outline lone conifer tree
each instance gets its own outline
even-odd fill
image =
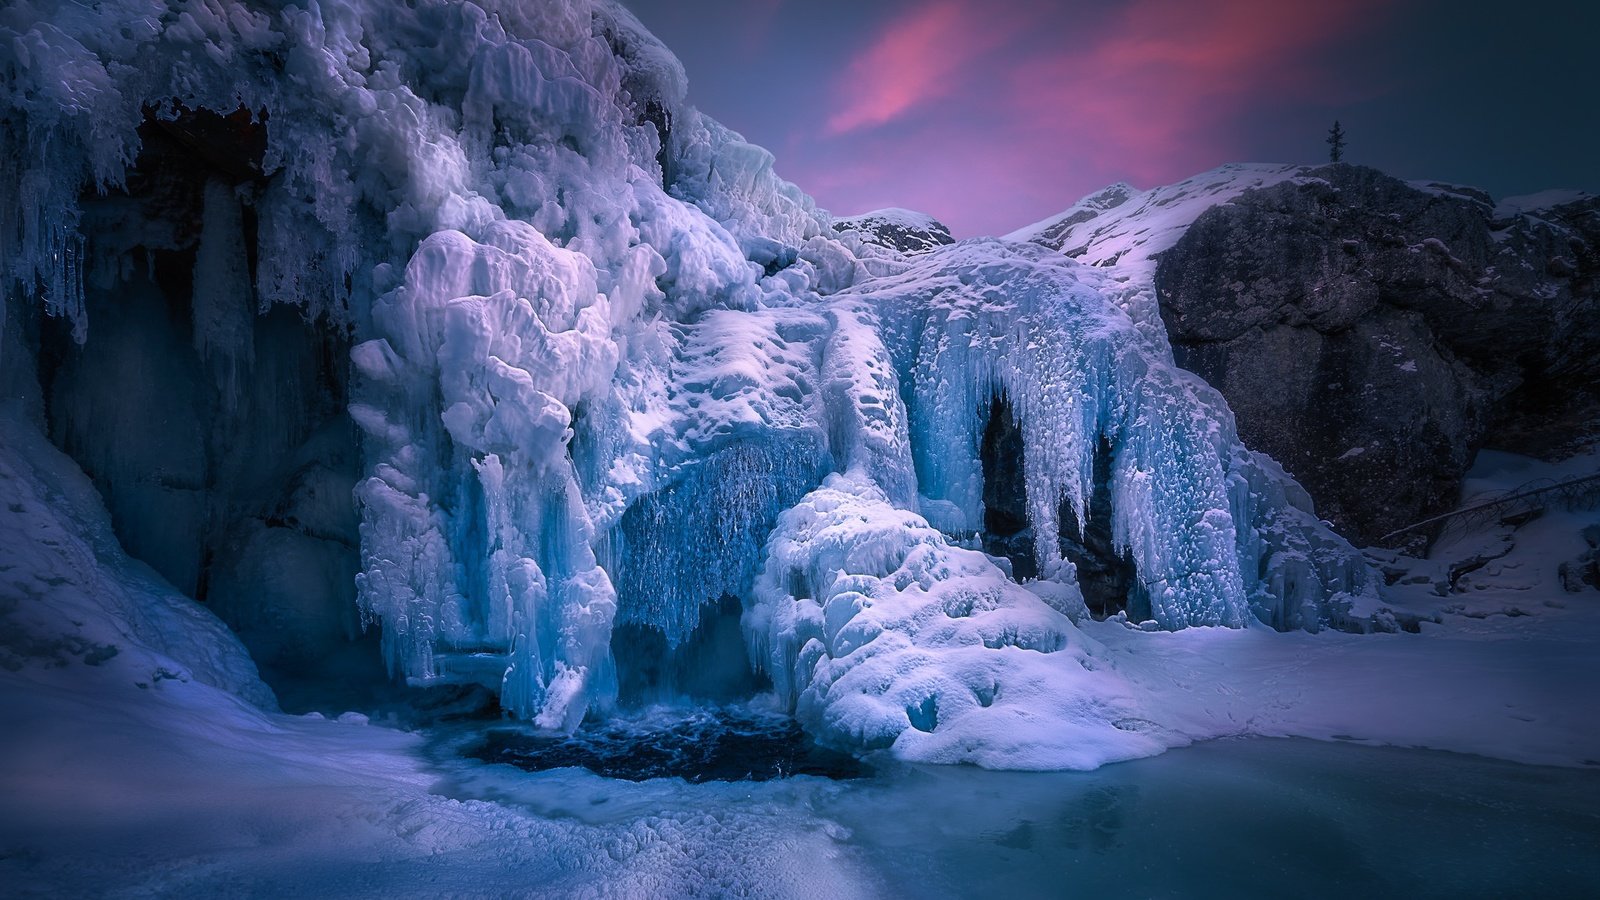
[[[1326,142],[1330,148],[1330,162],[1335,163],[1341,162],[1345,143],[1344,132],[1338,120],[1336,120],[1329,132]]]

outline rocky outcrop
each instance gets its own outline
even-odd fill
[[[1241,437],[1251,446],[1272,455],[1312,492],[1321,514],[1359,543],[1375,543],[1390,532],[1454,504],[1462,476],[1477,450],[1485,446],[1550,456],[1595,430],[1600,410],[1600,296],[1600,197],[1546,196],[1500,204],[1476,189],[1401,181],[1367,168],[1335,164],[1240,196],[1199,215],[1172,247],[1159,255],[1154,284],[1176,360],[1222,390],[1237,417]]]
[[[1587,547],[1583,553],[1571,560],[1561,563],[1558,569],[1558,576],[1565,591],[1576,593],[1593,588],[1600,588],[1600,523],[1584,527],[1581,534]]]
[[[906,253],[926,252],[955,242],[947,226],[930,216],[912,210],[889,208],[850,217],[836,218],[832,224],[833,231],[844,233],[856,232],[865,243],[873,244]]]

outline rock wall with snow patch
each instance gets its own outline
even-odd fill
[[[1169,342],[1180,364],[1202,375],[1230,399],[1246,441],[1284,464],[1313,491],[1324,514],[1349,537],[1366,544],[1452,505],[1466,468],[1482,446],[1557,456],[1588,441],[1600,402],[1600,369],[1596,368],[1595,273],[1600,262],[1600,200],[1577,192],[1557,191],[1499,202],[1472,188],[1428,182],[1407,183],[1362,166],[1233,165],[1146,191],[1115,184],[1009,237],[1046,246],[1110,273],[1120,303],[1156,343]]]

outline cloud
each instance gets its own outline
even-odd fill
[[[983,5],[965,0],[943,0],[920,7],[888,23],[878,38],[850,63],[836,88],[843,106],[827,122],[826,133],[838,135],[891,122],[905,114],[946,95],[960,85],[961,71],[993,48],[1003,43],[1016,26],[1014,18],[985,13]]]
[[[1360,72],[1362,60],[1336,55],[1381,21],[1397,0],[1351,0],[1322,4],[1285,3],[1280,0],[1132,0],[1109,10],[1104,4],[939,0],[890,17],[867,48],[851,60],[835,85],[836,104],[822,135],[784,165],[823,201],[854,212],[871,203],[895,202],[947,216],[958,233],[1005,231],[1067,205],[1083,193],[1118,179],[1148,185],[1170,181],[1248,154],[1255,141],[1294,106],[1336,104],[1347,89],[1339,73]]]

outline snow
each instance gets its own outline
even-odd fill
[[[948,228],[942,223],[927,214],[901,208],[887,208],[857,215],[832,219],[831,228],[840,233],[844,242],[868,265],[875,269],[874,274],[884,274],[893,268],[873,265],[880,262],[880,255],[874,252],[878,247],[891,251],[891,256],[926,252],[954,242]]]
[[[1136,703],[1114,675],[1095,673],[1094,653],[1066,617],[1002,575],[981,552],[953,547],[915,514],[895,511],[865,479],[835,475],[780,519],[766,569],[755,587],[755,606],[745,622],[755,659],[764,661],[778,695],[820,741],[855,751],[889,748],[902,759],[1024,769],[1087,768],[1153,752],[1158,743],[1129,726]]]
[[[998,780],[994,773],[892,769],[863,783],[801,778],[693,786],[671,778],[633,785],[569,769],[534,775],[462,760],[428,733],[408,733],[384,710],[305,716],[276,714],[244,651],[219,622],[120,551],[93,486],[29,421],[8,412],[0,441],[0,721],[0,879],[21,894],[72,892],[382,896],[460,892],[637,895],[876,896],[922,867],[931,893],[964,893],[998,859],[1012,880],[1054,872],[1075,841],[1044,826],[1064,815],[1091,815],[1107,784],[1137,784],[1118,806],[1137,805],[1139,848],[1207,796],[1204,833],[1216,833],[1218,809],[1274,810],[1268,798],[1322,783],[1380,784],[1370,798],[1339,807],[1371,811],[1435,776],[1445,792],[1506,790],[1481,808],[1553,810],[1568,798],[1581,810],[1594,782],[1578,770],[1504,769],[1442,757],[1372,757],[1276,746],[1237,759],[1231,749],[1175,751],[1157,768],[1111,766],[1093,781]],[[1562,589],[1554,566],[1584,545],[1575,535],[1594,511],[1553,512],[1515,530],[1499,569],[1482,569],[1464,607],[1417,584],[1413,601],[1436,615],[1416,634],[1277,633],[1264,627],[1146,631],[1117,620],[1073,622],[879,493],[860,472],[831,477],[782,517],[758,590],[751,640],[766,639],[775,681],[818,735],[860,748],[863,734],[901,758],[1012,767],[1088,766],[1224,736],[1301,736],[1350,745],[1430,747],[1537,764],[1584,767],[1600,757],[1600,725],[1590,713],[1600,602]],[[1469,493],[1594,471],[1600,457],[1584,455],[1557,466],[1486,452],[1469,479]],[[1524,810],[1505,822],[1587,875],[1582,833]],[[1389,819],[1350,826],[1390,841],[1409,826],[1441,839],[1434,820],[1417,818],[1428,791]],[[1460,535],[1418,566],[1446,566],[1498,531]],[[1121,827],[1095,816],[1092,832],[1110,840]],[[795,649],[818,664],[777,670]],[[1529,615],[1475,614],[1494,607],[1527,609]],[[1554,860],[1537,872],[1565,886]],[[1205,840],[1180,829],[1171,847]],[[1080,800],[1053,812],[1060,791]],[[1040,830],[1030,839],[1015,829],[1032,820]],[[1449,846],[1480,846],[1460,835]]]
[[[1355,549],[1331,535],[1301,490],[1238,443],[1225,404],[1119,309],[1128,285],[1042,248],[989,238],[901,260],[832,231],[831,219],[773,171],[773,156],[699,114],[687,102],[682,67],[624,10],[610,2],[291,6],[268,12],[228,3],[201,6],[166,20],[138,0],[64,9],[15,6],[5,24],[22,47],[9,113],[25,126],[7,131],[10,185],[27,188],[5,222],[7,303],[32,300],[71,320],[81,337],[87,318],[73,261],[78,234],[39,231],[39,220],[78,225],[80,184],[117,187],[139,142],[147,104],[155,116],[181,121],[188,109],[239,110],[266,130],[260,169],[271,178],[205,185],[192,297],[192,354],[173,344],[159,285],[129,261],[148,238],[129,222],[89,231],[97,291],[123,295],[106,317],[125,362],[116,380],[60,378],[63,442],[108,489],[117,521],[141,536],[134,547],[188,591],[197,591],[206,557],[192,539],[212,516],[193,489],[214,477],[199,449],[209,437],[183,393],[209,381],[226,417],[252,419],[236,407],[243,387],[291,363],[285,347],[263,341],[251,302],[245,209],[258,221],[255,298],[353,336],[350,417],[363,434],[355,488],[360,569],[353,575],[362,625],[381,628],[384,656],[392,677],[419,686],[480,683],[536,726],[570,732],[590,713],[605,714],[617,698],[620,660],[610,647],[614,626],[656,629],[672,653],[702,625],[708,604],[739,598],[757,621],[780,593],[755,590],[782,542],[768,543],[786,510],[808,509],[834,484],[905,541],[973,539],[983,520],[980,435],[996,396],[1015,408],[1026,446],[1029,521],[1043,580],[1025,590],[982,565],[963,576],[992,584],[1016,606],[1007,616],[1045,617],[1066,647],[1078,639],[1061,613],[1083,618],[1073,565],[1062,556],[1060,501],[1084,522],[1096,453],[1102,441],[1113,447],[1114,536],[1138,570],[1135,618],[1166,629],[1261,622],[1280,629],[1387,628],[1374,579]],[[1061,683],[1047,713],[1006,704],[987,716],[1037,715],[1063,731],[1024,750],[1005,724],[927,725],[928,740],[901,730],[907,755],[983,761],[988,765],[1085,766],[1150,751],[1147,737],[1118,729],[1062,655],[1060,673],[1017,675],[1011,682]],[[220,581],[219,607],[239,623],[306,619],[306,629],[335,634],[339,615],[313,628],[314,608],[349,576],[335,550],[260,528],[228,549],[237,565]],[[1199,209],[1298,169],[1236,166],[1162,190],[1085,202],[1097,210],[1089,264],[1154,253]],[[928,640],[909,617],[890,627],[934,666],[959,666],[969,638]],[[817,698],[847,720],[863,696],[843,674]],[[900,708],[892,724],[837,729],[838,742],[873,745],[914,716]],[[120,402],[132,384],[169,406],[160,429]],[[310,431],[291,411],[260,417],[264,432]],[[1160,229],[1118,231],[1135,214],[1160,210]],[[1097,748],[1068,746],[1073,728],[1103,735]],[[890,210],[878,218],[923,227],[927,218]],[[331,518],[310,499],[303,521]],[[791,702],[815,673],[797,673]]]
[[[1113,299],[1138,324],[1142,335],[1156,348],[1168,347],[1153,284],[1157,255],[1171,248],[1202,213],[1215,206],[1226,204],[1247,191],[1305,179],[1314,167],[1273,164],[1228,164],[1176,183],[1141,191],[1122,182],[1085,197],[1064,212],[1006,235],[1007,240],[1038,243],[1092,266],[1106,268],[1119,287],[1112,292]]]
[[[17,678],[39,677],[48,684],[56,669],[85,665],[112,672],[145,689],[159,689],[163,682],[206,685],[229,696],[236,704],[253,703],[270,708],[276,704],[242,645],[222,623],[172,588],[145,565],[123,554],[98,494],[77,467],[44,439],[35,426],[7,404],[0,412],[0,499],[6,510],[0,547],[0,611],[7,637],[0,646],[0,666]]]
[[[927,859],[966,858],[976,828],[1030,847],[1007,814],[1041,808],[1029,782],[969,771],[930,775],[908,763],[969,763],[989,769],[1089,769],[1223,736],[1272,736],[1423,747],[1576,768],[1600,758],[1591,649],[1600,634],[1600,603],[1563,585],[1557,568],[1583,552],[1594,512],[1574,509],[1449,537],[1427,561],[1372,554],[1394,585],[1316,517],[1310,498],[1275,462],[1242,446],[1221,395],[1173,365],[1154,305],[1153,259],[1206,209],[1250,189],[1306,177],[1303,167],[1231,166],[1150,192],[1118,184],[1021,233],[900,255],[833,224],[938,225],[904,209],[835,221],[775,173],[772,155],[693,110],[681,65],[625,9],[607,0],[290,4],[17,1],[0,10],[0,43],[13,53],[0,102],[0,384],[0,774],[0,880],[20,893],[355,895],[440,894],[876,896],[905,887],[907,829],[943,839]],[[721,676],[752,664],[772,680],[752,703],[791,712],[814,737],[894,773],[859,786],[798,777],[760,785],[621,784],[573,770],[532,775],[462,760],[457,743],[480,725],[424,727],[384,706],[285,716],[242,643],[213,613],[311,656],[361,625],[380,630],[389,673],[418,691],[482,685],[530,729],[559,733],[612,713],[631,657],[618,626],[654,632],[669,655],[726,633],[707,668]],[[238,111],[266,131],[262,178],[207,180],[194,240],[83,200],[126,179],[147,109],[172,124],[194,110]],[[1001,398],[1016,417],[1037,580],[984,553],[984,431]],[[1062,501],[1085,522],[1100,453],[1109,452],[1112,541],[1136,569],[1129,612],[1094,622],[1062,542]],[[318,350],[350,348],[349,420],[296,407]],[[95,349],[62,359],[48,399],[22,310],[35,301]],[[219,547],[232,563],[197,604],[212,522],[228,506],[272,509],[296,529],[253,523]],[[149,252],[194,248],[192,319],[175,330]],[[1470,491],[1600,468],[1593,454],[1558,466],[1485,453]],[[1000,783],[1030,786],[991,820],[985,792]],[[266,467],[291,473],[282,497],[261,494]]]
[[[926,213],[897,207],[890,207],[848,216],[834,217],[833,224],[840,230],[860,230],[882,225],[890,225],[909,230],[920,230],[924,231],[943,230],[944,226],[936,219]]]
[[[1501,198],[1495,207],[1493,215],[1497,220],[1522,215],[1533,215],[1556,207],[1581,201],[1593,197],[1588,192],[1571,189],[1551,189],[1527,195],[1521,195]]]
[[[1007,235],[1008,240],[1038,242],[1094,266],[1126,265],[1135,267],[1152,266],[1154,257],[1174,245],[1196,218],[1209,208],[1227,203],[1247,191],[1305,178],[1312,167],[1269,164],[1229,164],[1172,184],[1141,191],[1122,183],[1087,196],[1064,212]]]

